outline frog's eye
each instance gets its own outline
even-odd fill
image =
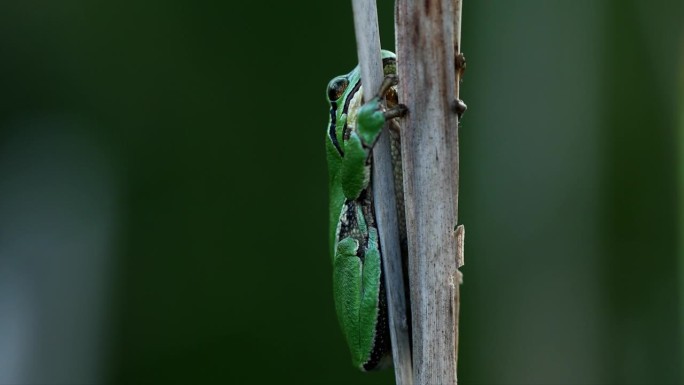
[[[348,79],[345,77],[338,77],[331,80],[328,86],[327,94],[329,102],[334,102],[340,98],[346,89],[349,83]]]

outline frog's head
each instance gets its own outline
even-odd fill
[[[327,97],[330,104],[330,124],[328,132],[329,138],[341,156],[344,152],[344,147],[343,140],[348,134],[350,130],[348,123],[352,123],[348,118],[350,111],[350,107],[353,111],[359,102],[362,94],[360,75],[360,70],[358,66],[349,73],[334,78],[328,83],[327,93]],[[351,102],[355,99],[355,103]]]
[[[330,104],[330,122],[328,134],[330,140],[341,156],[344,152],[344,141],[347,139],[355,124],[357,111],[363,103],[363,92],[361,84],[360,69],[358,66],[347,74],[335,77],[329,83],[327,89],[327,98]],[[390,51],[384,50],[381,53],[384,75],[392,74],[396,74],[396,55]],[[388,107],[392,107],[397,104],[396,89],[393,87],[386,96]]]

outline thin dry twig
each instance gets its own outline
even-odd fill
[[[388,128],[386,125],[373,150],[373,195],[385,276],[391,339],[396,381],[397,385],[411,385],[413,381],[410,346],[403,277],[395,194]],[[364,96],[364,100],[370,100],[378,90],[383,78],[381,55],[376,6],[375,0],[353,0],[354,19]]]

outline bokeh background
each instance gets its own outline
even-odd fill
[[[350,2],[308,2],[24,0],[0,3],[0,384],[248,383],[393,384],[393,371],[359,374],[352,366],[334,313],[327,241],[327,190],[323,140],[328,115],[324,91],[329,79],[354,67],[356,55]],[[595,0],[464,1],[463,49],[469,62],[461,93],[469,108],[462,122],[460,220],[467,228],[462,294],[459,376],[461,384],[674,384],[683,382],[681,281],[680,220],[681,135],[684,3],[675,1]],[[379,1],[382,45],[393,49],[392,1]]]

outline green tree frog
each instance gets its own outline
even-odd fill
[[[400,151],[398,127],[392,119],[404,115],[407,110],[405,106],[397,103],[396,84],[396,56],[391,52],[382,50],[382,56],[385,79],[376,97],[364,104],[359,66],[347,74],[333,78],[328,85],[327,96],[330,103],[330,118],[326,138],[326,147],[329,176],[330,210],[330,240],[333,269],[333,287],[336,310],[341,327],[352,355],[353,365],[365,371],[382,368],[391,365],[391,350],[388,326],[386,298],[380,247],[372,197],[371,168],[372,149],[385,123],[391,121],[392,152],[395,174],[395,189],[402,207],[398,212],[400,225],[404,228]],[[384,108],[382,102],[386,96],[388,109]]]

